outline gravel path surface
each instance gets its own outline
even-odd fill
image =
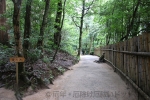
[[[77,64],[71,68],[73,70],[68,71],[63,75],[59,77],[55,80],[54,85],[51,85],[50,88],[52,89],[43,90],[33,95],[25,97],[24,100],[138,100],[137,98],[137,94],[135,94],[133,90],[129,88],[121,78],[115,73],[111,67],[104,63],[100,63],[100,64],[94,62],[94,60],[98,60],[98,57],[94,56],[87,55],[85,56],[81,56],[81,61]]]

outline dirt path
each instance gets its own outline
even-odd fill
[[[73,70],[70,70],[64,73],[64,75],[60,76],[54,81],[54,85],[49,85],[50,89],[39,90],[38,93],[33,94],[23,98],[23,100],[138,100],[137,97],[137,96],[125,83],[113,70],[111,67],[104,63],[102,63],[98,64],[93,61],[98,59],[99,58],[95,56],[91,56],[87,55],[88,56],[83,56],[81,57],[81,61],[77,64],[74,66],[70,68]],[[16,100],[15,96],[13,91],[7,90],[3,88],[0,88],[0,100]]]
[[[55,80],[54,85],[51,85],[50,87],[51,89],[42,90],[35,94],[27,97],[23,98],[23,100],[137,100],[136,95],[132,90],[128,88],[124,81],[115,73],[111,67],[104,63],[98,64],[92,61],[99,59],[95,56],[91,56],[87,55],[88,56],[83,56],[81,57],[81,61],[76,65],[72,67],[73,70],[68,71],[63,75],[59,77]]]

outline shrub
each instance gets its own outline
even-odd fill
[[[36,48],[37,49],[33,49],[28,51],[28,59],[30,59],[32,61],[36,61],[41,57],[42,51],[41,50]]]
[[[62,67],[61,66],[57,68],[60,72],[62,75],[66,70]]]
[[[0,65],[5,65],[8,61],[9,63],[9,58],[13,56],[14,56],[14,49],[12,48],[10,48],[7,46],[0,44]]]

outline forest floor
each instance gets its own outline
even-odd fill
[[[134,90],[127,85],[120,77],[117,73],[114,72],[112,67],[111,67],[105,63],[96,63],[93,61],[98,60],[98,57],[94,56],[86,55],[85,56],[81,56],[81,59],[79,63],[69,68],[73,70],[69,70],[62,75],[58,77],[57,78],[54,82],[54,85],[49,85],[50,89],[44,89],[40,90],[32,95],[29,95],[23,98],[23,100],[137,100],[137,96],[138,97]],[[16,100],[13,96],[13,92],[11,92],[8,90],[7,89],[7,93],[6,90],[3,92],[1,92],[1,95],[5,96],[3,97],[7,97],[10,99],[3,99],[6,100]],[[0,89],[0,91],[3,91],[5,89]]]

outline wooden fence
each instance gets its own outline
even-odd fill
[[[113,65],[115,69],[119,70],[123,75],[124,76],[128,79],[129,79],[129,82],[132,83],[137,90],[139,92],[144,96],[146,100],[150,100],[150,63],[150,34],[143,33],[142,35],[138,36],[120,43],[109,45],[102,47],[96,48],[94,52],[94,54],[99,56],[100,55],[104,52],[105,52],[105,58]]]

